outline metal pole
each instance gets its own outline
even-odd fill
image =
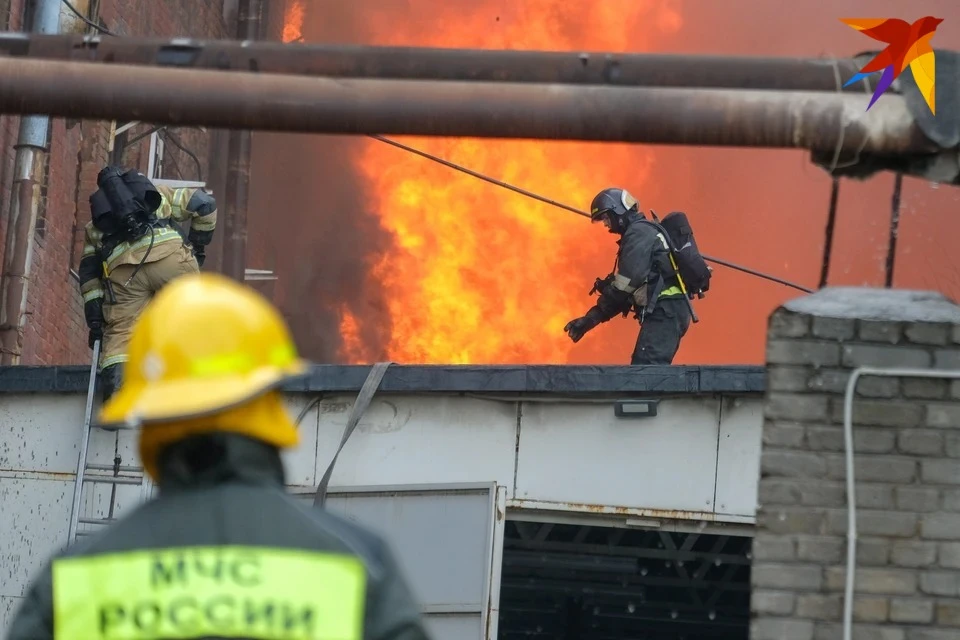
[[[85,407],[84,420],[77,466],[76,481],[72,503],[71,516],[68,531],[68,544],[72,544],[76,540],[80,516],[83,482],[87,464],[94,397],[96,390],[97,375],[101,346],[101,339],[94,341],[91,364],[89,370],[88,389]]]
[[[29,282],[35,245],[36,222],[39,208],[49,126],[49,117],[35,114],[38,110],[22,111],[18,139],[15,146],[14,173],[2,272],[0,276],[0,365],[17,365],[21,362]],[[36,0],[31,26],[34,33],[56,33],[59,29],[61,3],[57,0]]]
[[[903,176],[900,172],[895,175],[893,194],[892,194],[890,227],[887,254],[885,262],[885,287],[890,288],[893,282],[900,213],[902,181]]]
[[[224,274],[240,282],[244,281],[246,261],[247,217],[251,154],[252,132],[248,129],[229,131],[228,141],[225,213],[224,226],[223,270]],[[237,23],[237,37],[245,41],[258,39],[262,6],[261,0],[240,0],[238,8]]]
[[[239,33],[237,41],[146,38],[59,37],[24,37],[0,34],[0,54],[22,57],[124,64],[234,70],[303,75],[358,78],[560,83],[632,86],[695,87],[864,92],[862,84],[842,86],[861,67],[853,59],[641,54],[594,52],[551,52],[520,50],[494,50],[289,44],[250,41],[255,39]]]
[[[839,190],[839,178],[834,177],[832,181],[829,207],[825,232],[825,236],[823,254],[822,265],[819,288],[825,287],[827,283],[832,252],[832,247],[834,236]]]
[[[247,73],[0,58],[0,113],[21,113],[42,110],[53,116],[144,121],[159,124],[334,134],[383,134],[612,141],[660,144],[814,149],[835,152],[842,137],[842,150],[888,155],[938,150],[916,126],[901,96],[889,95],[866,112],[867,95],[856,93],[748,91],[455,82],[333,79]]]

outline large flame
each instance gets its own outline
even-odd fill
[[[314,261],[326,271],[304,279],[303,248],[286,261],[285,295],[314,295],[311,308],[294,299],[285,310],[300,319],[299,336],[331,359],[330,350],[341,344],[339,361],[364,362],[387,356],[398,362],[627,363],[637,322],[617,319],[602,325],[574,347],[562,332],[563,322],[584,312],[592,301],[585,296],[594,276],[608,273],[615,248],[612,237],[574,215],[538,203],[375,141],[354,138],[323,145],[324,156],[276,143],[295,165],[306,164],[327,178],[330,163],[345,164],[309,198],[297,193],[298,208],[312,211],[314,201],[357,221],[341,239],[327,232],[340,222],[327,215],[305,238],[323,231],[325,247],[342,241],[342,248]],[[407,142],[581,209],[598,189],[613,185],[628,187],[647,209],[687,211],[694,223],[701,249],[710,254],[814,287],[819,276],[830,181],[799,153],[775,151],[431,138]],[[755,0],[688,8],[683,21],[677,9],[683,0],[522,0],[379,0],[365,3],[286,1],[283,40],[296,42],[304,32],[325,43],[456,47],[795,56],[812,56],[810,32],[825,38],[815,48],[838,53],[857,50],[860,37],[841,26],[824,32],[823,16],[815,11],[794,11],[788,30],[770,28],[773,13],[757,13]],[[675,363],[756,363],[764,360],[767,316],[774,308],[799,293],[720,266],[707,299],[694,302],[701,320],[685,336]],[[955,194],[909,178],[905,182],[895,285],[939,289],[958,297],[957,261],[937,250],[936,239],[958,233]],[[843,181],[829,283],[835,285],[883,284],[892,176],[887,173],[867,181]],[[294,171],[261,188],[274,201],[302,185],[307,174]],[[333,318],[342,330],[338,340],[325,339]],[[375,214],[394,242],[368,222]],[[324,322],[310,324],[313,310]],[[287,239],[274,239],[276,247],[286,247]]]
[[[383,226],[395,235],[396,243],[373,270],[387,297],[392,332],[387,354],[393,361],[409,363],[504,363],[567,362],[573,345],[561,329],[568,320],[584,312],[592,302],[586,295],[594,275],[606,275],[612,265],[615,245],[602,229],[577,216],[531,200],[383,144],[367,140],[358,165],[369,186],[368,203],[378,211]],[[426,29],[412,21],[399,24],[385,13],[371,12],[366,17],[379,45],[571,50],[588,45],[596,50],[644,50],[644,34],[631,31],[623,25],[648,24],[651,31],[679,29],[681,17],[661,1],[569,3],[564,0],[527,0],[502,19],[459,2],[443,29]],[[428,138],[405,142],[458,163],[584,209],[598,190],[619,184],[639,191],[647,175],[648,158],[635,148],[618,145]],[[343,359],[350,362],[364,361],[363,348],[354,340],[344,340]],[[288,9],[283,38],[298,32],[302,14]],[[341,329],[344,336],[356,335],[356,318],[344,313]],[[445,5],[434,2],[431,7],[442,12]]]

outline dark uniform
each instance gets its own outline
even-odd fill
[[[621,235],[615,270],[606,280],[598,282],[600,293],[597,303],[583,316],[568,323],[564,329],[575,343],[589,331],[619,314],[634,311],[641,324],[641,330],[631,358],[631,364],[671,364],[692,319],[687,303],[669,259],[668,243],[657,227],[646,222],[639,210],[639,203],[626,190],[610,188],[600,192],[592,202],[591,215],[593,222],[603,222],[610,232]]]
[[[138,425],[138,453],[146,475],[155,481],[161,493],[127,516],[54,556],[30,588],[10,627],[9,640],[133,640],[223,638],[306,640],[427,640],[418,608],[388,547],[378,535],[286,493],[281,451],[296,446],[300,435],[278,388],[308,373],[308,363],[300,358],[281,313],[253,289],[217,274],[188,274],[177,278],[161,290],[134,322],[124,383],[98,413],[99,426]]]
[[[169,637],[218,637],[277,638],[326,638],[366,640],[426,640],[418,610],[388,548],[377,535],[284,493],[282,460],[276,448],[236,434],[215,434],[186,440],[169,447],[160,462],[160,495],[94,538],[82,540],[54,558],[30,588],[9,629],[8,640],[78,639],[93,640],[120,637],[130,640]],[[212,465],[197,463],[210,457],[216,451]]]

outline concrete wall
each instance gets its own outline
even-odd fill
[[[843,395],[851,371],[860,366],[889,367],[960,368],[960,308],[936,294],[886,290],[828,289],[776,309],[770,318],[767,353],[768,384],[765,404],[757,534],[753,547],[752,640],[840,640],[846,567],[847,506],[843,424]],[[941,379],[863,377],[853,402],[856,508],[858,534],[852,640],[956,640],[960,634],[960,382]]]
[[[658,520],[666,531],[685,521],[694,529],[712,521],[743,529],[754,522],[760,444],[761,394],[675,394],[661,399],[657,417],[638,419],[617,418],[610,398],[543,395],[523,399],[495,394],[387,393],[376,397],[338,459],[331,481],[331,493],[362,487],[438,487],[469,484],[494,485],[503,509],[558,513],[565,517],[587,514],[596,521]],[[78,379],[72,392],[49,393],[0,391],[0,584],[0,629],[43,560],[66,541],[85,399]],[[326,392],[301,421],[302,443],[285,455],[290,490],[297,493],[311,490],[322,476],[338,444],[356,392]],[[93,430],[89,462],[111,464],[116,449],[125,465],[137,465],[135,432],[114,434]],[[114,514],[121,517],[147,497],[152,487],[121,486]],[[108,504],[109,486],[87,494],[82,509],[84,517],[103,517]],[[289,409],[295,416],[318,395],[310,392],[288,394]],[[422,368],[399,368],[384,384],[398,386]],[[11,375],[32,370],[13,366],[0,372],[0,383],[11,382]]]

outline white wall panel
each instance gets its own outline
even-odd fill
[[[762,415],[763,405],[761,399],[725,398],[721,414],[716,487],[716,509],[718,513],[752,517],[756,516],[763,419]]]
[[[392,396],[374,399],[338,458],[330,483],[331,487],[344,486],[398,484],[423,484],[495,481],[512,488],[516,441],[517,407],[515,403],[436,395],[432,396]],[[322,477],[340,442],[354,396],[340,396],[326,399],[321,403],[316,476],[318,480]]]
[[[10,596],[0,596],[0,638],[6,638],[9,626],[14,615],[22,603],[23,598]]]
[[[0,469],[14,471],[31,470],[55,473],[75,473],[83,419],[85,396],[80,394],[6,394],[0,397]]]
[[[719,398],[691,397],[661,400],[657,417],[649,419],[616,418],[612,403],[552,403],[523,401],[518,431],[517,402],[459,396],[422,394],[377,396],[339,457],[329,490],[335,495],[339,487],[497,483],[511,500],[544,508],[622,514],[624,509],[714,512],[740,522],[755,515],[762,421],[761,398],[724,399],[721,411]],[[0,624],[45,559],[66,541],[84,406],[83,394],[4,394],[0,400]],[[313,487],[322,475],[338,445],[355,393],[327,397],[302,420],[300,446],[283,454],[290,486]],[[109,465],[118,450],[124,465],[139,465],[135,432],[107,433],[93,430],[89,461]],[[467,612],[449,610],[454,602],[436,602],[441,609],[430,614],[430,625],[439,629],[460,629],[477,621]],[[83,500],[84,515],[105,515],[109,507],[110,485],[97,485]],[[122,516],[145,499],[147,492],[137,486],[118,486],[114,515]],[[314,396],[291,393],[286,400],[294,418]],[[386,515],[410,501],[398,498],[379,505]],[[398,537],[388,530],[383,532],[392,543]]]
[[[617,418],[612,404],[553,404],[528,402],[523,405],[515,498],[525,500],[670,510],[713,511],[719,410],[719,399],[667,399],[660,402],[657,416],[650,418]]]
[[[45,560],[66,543],[73,483],[66,480],[6,477],[0,477],[0,563],[0,596],[22,596],[26,588],[39,571]]]

